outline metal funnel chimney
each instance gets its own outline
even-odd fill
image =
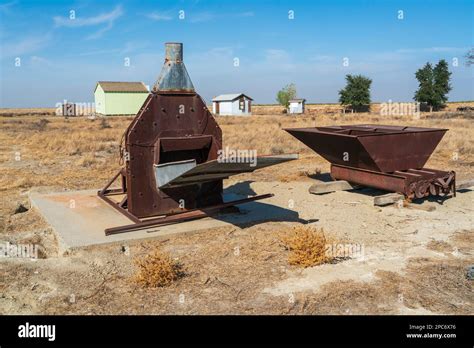
[[[158,79],[154,85],[153,91],[176,92],[194,92],[194,88],[183,61],[183,43],[165,43],[165,61]]]

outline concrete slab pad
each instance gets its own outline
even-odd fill
[[[112,243],[149,238],[160,238],[181,233],[189,233],[229,225],[241,225],[272,220],[285,221],[297,221],[299,216],[297,212],[259,201],[239,205],[240,213],[223,214],[212,217],[175,224],[150,228],[116,235],[105,236],[104,228],[129,224],[132,222],[99,198],[96,190],[85,190],[83,191],[75,191],[55,193],[30,193],[30,199],[32,207],[36,208],[54,230],[57,236],[60,251],[63,252],[67,250],[101,244]],[[246,196],[233,193],[223,195],[225,201],[245,198]]]
[[[359,187],[358,185],[355,185],[343,180],[340,180],[336,181],[322,182],[314,184],[309,188],[309,192],[313,194],[324,194],[339,191],[345,191],[355,189]]]

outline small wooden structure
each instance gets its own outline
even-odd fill
[[[306,100],[301,98],[294,98],[296,99],[291,99],[289,102],[288,113],[291,114],[303,114],[305,111],[305,104]]]
[[[142,106],[149,94],[148,88],[141,82],[122,82],[98,81],[94,91],[96,113],[98,114],[107,116],[112,115],[136,115]]]
[[[212,99],[213,105],[213,113],[216,115],[223,115],[246,116],[251,115],[251,103],[253,99],[242,93],[236,93],[234,94],[226,94],[220,95]]]

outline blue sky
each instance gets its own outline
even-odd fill
[[[449,100],[474,100],[473,76],[474,66],[466,67],[464,55],[474,44],[474,1],[467,0],[431,1],[427,0],[367,1],[360,0],[288,1],[82,1],[33,1],[7,0],[0,2],[0,20],[1,107],[51,107],[64,99],[76,102],[92,102],[95,83],[100,80],[123,81],[142,81],[151,86],[159,74],[163,60],[164,42],[184,42],[184,60],[197,92],[207,101],[221,93],[244,92],[253,97],[256,103],[274,103],[277,90],[291,82],[296,84],[299,96],[316,103],[336,102],[346,74],[363,74],[373,79],[371,98],[375,101],[411,101],[417,84],[413,73],[428,61],[436,63],[440,59],[446,59],[450,65],[453,89]],[[293,11],[294,19],[289,19],[289,11]],[[239,66],[234,66],[235,58],[239,59]],[[178,17],[184,10],[184,20]],[[69,18],[73,10],[76,18]]]

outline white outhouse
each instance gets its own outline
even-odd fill
[[[213,105],[213,113],[217,115],[225,115],[246,116],[251,115],[251,103],[253,99],[242,93],[237,93],[235,94],[226,94],[220,95],[212,99]]]
[[[288,113],[293,114],[300,114],[304,113],[305,109],[305,104],[306,100],[304,99],[291,99],[289,102],[289,104]]]

